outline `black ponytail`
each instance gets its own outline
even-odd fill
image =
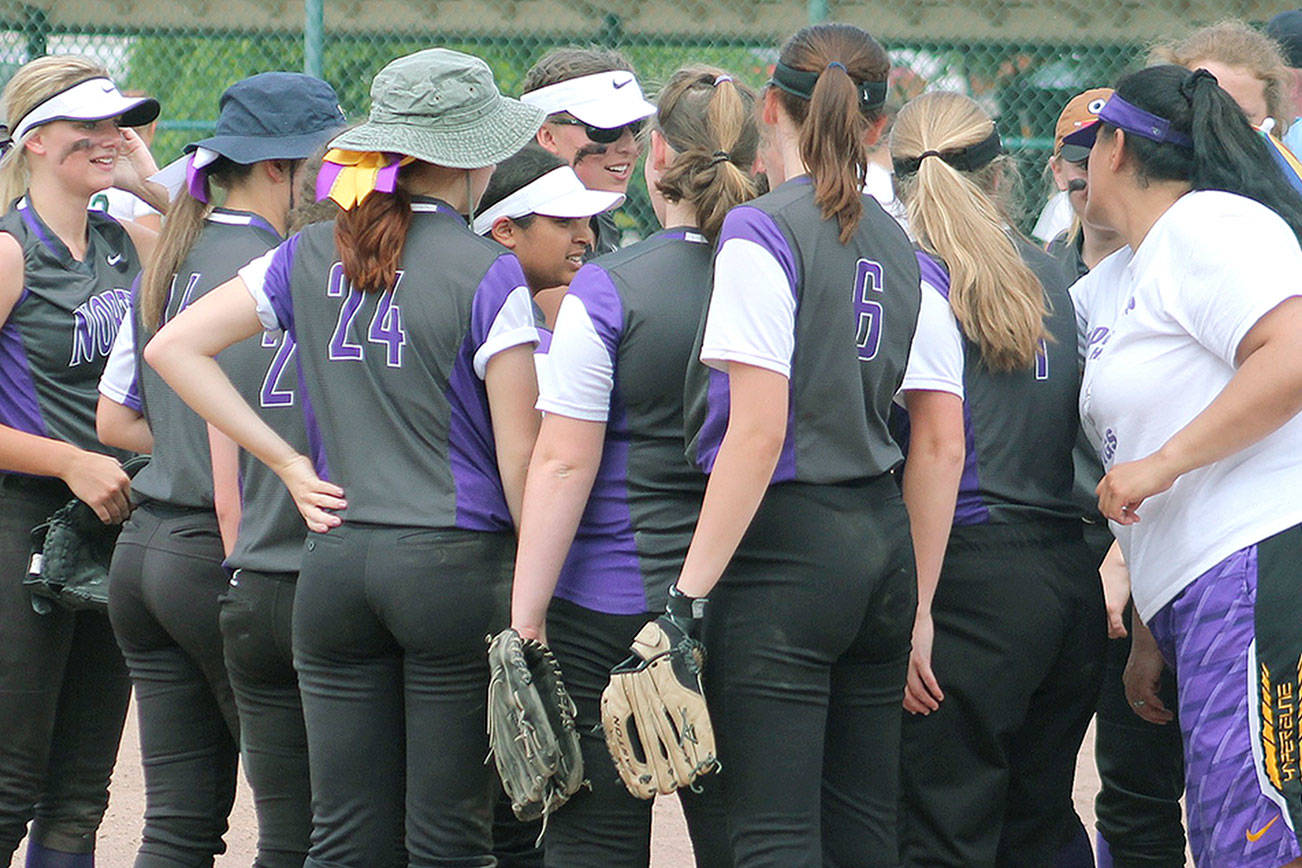
[[[1263,135],[1252,128],[1238,105],[1207,70],[1191,71],[1171,64],[1145,68],[1119,80],[1116,93],[1130,104],[1170,121],[1172,129],[1186,134],[1193,140],[1193,149],[1170,143],[1157,143],[1134,134],[1126,137],[1126,149],[1135,159],[1141,184],[1151,180],[1187,181],[1193,190],[1220,190],[1248,197],[1278,213],[1302,243],[1302,198],[1285,176]]]

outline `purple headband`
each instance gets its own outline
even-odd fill
[[[195,162],[198,149],[191,153],[186,165],[186,185],[190,196],[206,204],[210,202],[207,173],[207,166],[196,167]]]
[[[1063,143],[1089,148],[1094,145],[1100,125],[1104,123],[1158,143],[1170,143],[1180,147],[1192,149],[1195,145],[1189,136],[1171,128],[1171,121],[1141,109],[1126,101],[1118,94],[1114,93],[1098,113],[1099,123],[1092,123],[1064,137]]]

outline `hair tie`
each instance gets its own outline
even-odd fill
[[[1001,140],[997,128],[992,128],[991,133],[981,141],[965,147],[942,152],[934,149],[928,150],[913,158],[902,158],[893,160],[893,167],[896,175],[902,177],[914,174],[919,170],[922,162],[929,157],[936,157],[957,170],[968,172],[976,171],[987,165],[1003,152]]]
[[[834,68],[838,68],[849,74],[846,66],[842,63],[838,61],[830,61],[825,67],[825,71]]]
[[[713,82],[713,86],[716,87],[725,82],[734,82],[733,76],[725,73],[717,76]]]
[[[1179,86],[1179,91],[1191,105],[1198,88],[1199,82],[1206,80],[1219,87],[1219,82],[1215,75],[1208,70],[1201,67],[1193,71],[1182,80]]]
[[[714,152],[713,157],[708,166],[713,166],[723,162],[731,161],[731,157],[729,153],[721,150]]]

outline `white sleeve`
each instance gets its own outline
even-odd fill
[[[944,296],[930,283],[923,281],[921,285],[921,303],[917,325],[900,391],[942,391],[964,398],[964,348],[962,335],[952,310]]]
[[[795,346],[796,303],[793,289],[783,267],[767,248],[744,238],[728,238],[721,246],[715,260],[713,290],[708,309],[700,360],[711,367],[726,371],[728,362],[737,362],[768,369],[789,378]]]
[[[280,331],[282,326],[265,290],[266,277],[277,249],[273,248],[239,269],[237,273],[255,302],[258,317],[264,328],[269,331]]]
[[[139,410],[138,387],[138,372],[136,363],[134,325],[135,316],[133,308],[128,308],[121,322],[98,385],[98,392],[119,404]]]
[[[485,375],[488,362],[497,353],[522,344],[537,344],[539,339],[531,296],[527,286],[518,286],[510,292],[493,320],[485,340],[474,354],[473,365],[476,375],[482,380]]]
[[[614,384],[614,366],[610,351],[597,333],[594,323],[581,299],[573,295],[566,295],[561,303],[549,352],[545,363],[540,365],[539,396],[537,407],[541,411],[586,421],[607,422],[609,415],[610,399]]]

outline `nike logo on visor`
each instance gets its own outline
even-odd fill
[[[631,77],[621,82],[619,81],[612,81],[613,88],[620,89],[633,82],[635,80]]]

